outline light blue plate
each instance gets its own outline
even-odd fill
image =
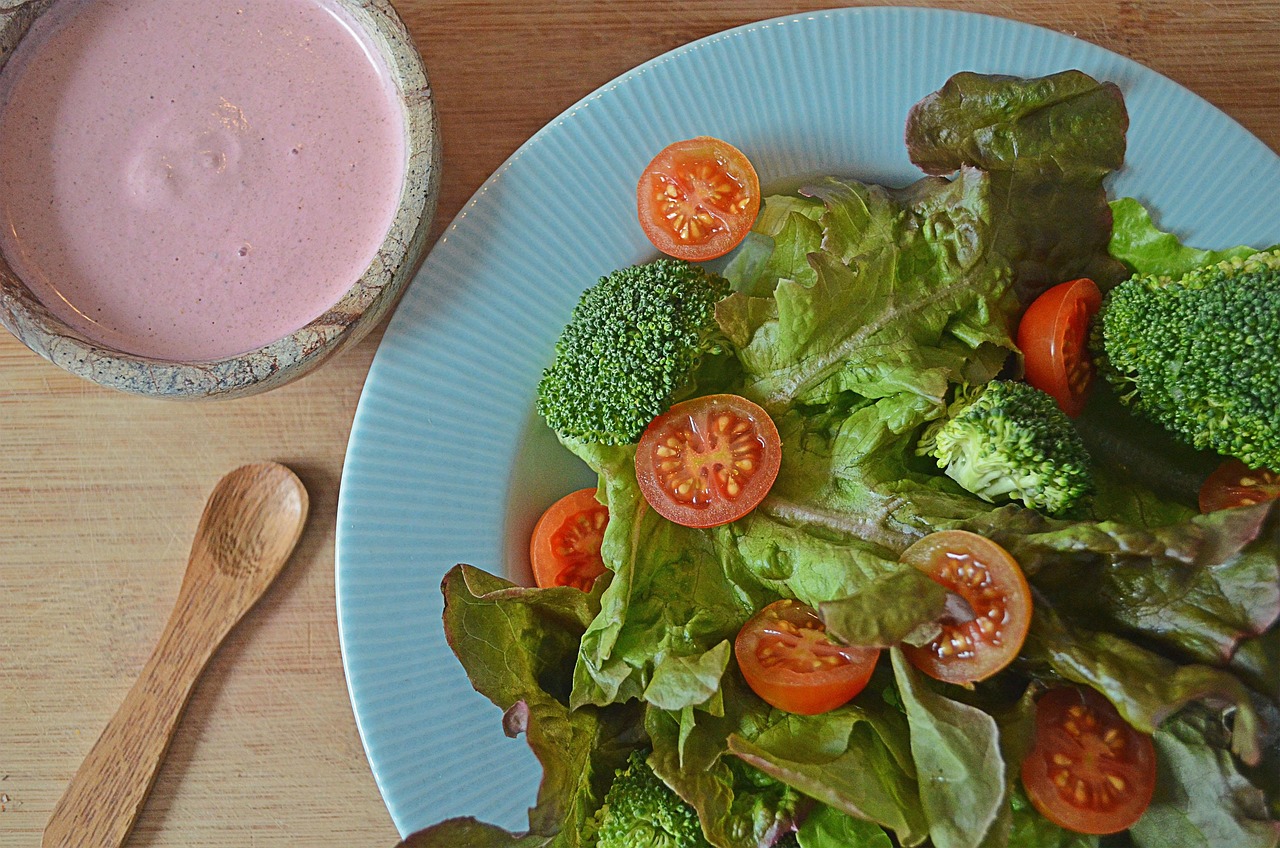
[[[649,61],[585,98],[532,137],[487,181],[447,229],[404,298],[373,363],[356,415],[342,480],[337,529],[337,603],[343,654],[355,715],[378,785],[402,835],[447,817],[469,814],[514,830],[524,829],[540,773],[524,742],[503,736],[499,711],[473,691],[442,637],[439,582],[449,567],[461,561],[522,579],[529,532],[542,507],[589,480],[532,414],[535,385],[580,291],[610,270],[654,255],[635,221],[635,180],[655,153],[673,140],[704,134],[722,137],[748,153],[766,183],[800,175],[839,173],[900,185],[921,176],[908,161],[901,137],[908,108],[961,69],[1030,76],[1076,67],[1122,86],[1132,116],[1127,163],[1112,185],[1113,193],[1135,195],[1158,211],[1159,222],[1201,245],[1280,243],[1280,157],[1210,104],[1153,71],[1098,47],[1054,32],[1001,19],[939,10],[871,8],[781,18],[720,33]]]

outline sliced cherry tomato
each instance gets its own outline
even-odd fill
[[[589,592],[594,581],[605,569],[600,550],[609,515],[607,507],[595,500],[596,488],[586,488],[566,495],[548,508],[535,526],[530,543],[530,555],[535,581],[539,587],[570,586]]]
[[[741,242],[754,223],[761,201],[759,181],[755,170],[744,154],[729,143],[706,135],[670,144],[650,162],[640,178],[637,191],[639,221],[647,236],[659,250],[671,256],[692,261],[709,260],[727,253]]]
[[[751,689],[766,702],[781,710],[804,715],[815,715],[843,705],[864,689],[874,670],[879,654],[879,649],[846,646],[836,643],[827,635],[825,626],[813,609],[797,601],[781,600],[764,607],[744,625],[735,642],[735,656],[744,677]]]
[[[904,653],[911,663],[928,675],[944,682],[966,684],[987,679],[1008,665],[1017,655],[1025,639],[1031,621],[1032,601],[1029,586],[1017,561],[999,545],[981,536],[966,531],[950,530],[930,534],[908,548],[900,559],[924,571],[936,582],[965,601],[974,614],[972,618],[942,620],[940,634],[924,647],[903,646]]]
[[[662,516],[683,526],[703,528],[716,526],[736,520],[757,506],[772,485],[780,468],[781,444],[777,428],[763,408],[740,396],[724,394],[697,398],[678,404],[652,421],[639,441],[635,461],[638,484],[647,502]]]
[[[1090,322],[1101,306],[1102,296],[1096,284],[1088,279],[1079,279],[1054,286],[1037,298],[1025,312],[1018,327],[1017,344],[1024,356],[1026,382],[1051,395],[1068,416],[1076,417],[1083,411],[1095,374],[1094,366],[1087,347]]]
[[[1251,469],[1238,459],[1231,459],[1219,466],[1206,480],[1199,493],[1200,512],[1206,513],[1222,509],[1251,505],[1270,500],[1280,499],[1280,474],[1267,469]]]
[[[1093,689],[1064,687],[1045,692],[1036,703],[1035,742],[1021,765],[1021,779],[1031,802],[1042,815],[1061,827],[1087,834],[1112,834],[1128,828],[1139,819],[1152,800],[1156,778],[1156,757],[1151,737],[1134,729],[1121,717],[1109,701]]]

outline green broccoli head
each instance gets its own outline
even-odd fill
[[[1093,491],[1089,454],[1069,419],[1048,394],[1021,382],[996,381],[974,388],[962,388],[944,416],[925,431],[916,452],[936,458],[939,467],[965,489],[991,502],[1012,499],[1054,515],[1062,515]]]
[[[645,753],[638,751],[631,754],[624,768],[618,771],[595,818],[594,827],[595,848],[710,848],[702,833],[696,812],[659,779],[647,764]]]
[[[1095,322],[1092,346],[1101,370],[1116,388],[1122,401],[1196,447],[1239,458],[1251,467],[1280,470],[1280,248],[1198,268],[1178,278],[1152,276],[1132,278],[1109,293]]]
[[[714,304],[728,293],[729,285],[725,279],[681,260],[666,259],[614,271],[584,293],[557,342],[555,362],[544,373],[538,389],[538,410],[551,428],[561,435],[587,442],[609,444],[635,443],[653,418],[669,409],[674,396],[685,387],[703,355],[720,349],[721,339],[714,317]]]

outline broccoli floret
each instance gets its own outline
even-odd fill
[[[618,770],[594,822],[595,848],[711,848],[702,833],[696,811],[682,800],[658,778],[647,764],[645,753],[637,751],[631,754],[624,768]]]
[[[545,371],[538,389],[538,410],[551,428],[561,435],[592,443],[627,444],[636,442],[648,424],[671,406],[674,395],[684,387],[704,354],[719,351],[722,341],[714,319],[714,304],[729,292],[727,280],[681,260],[666,259],[614,271],[585,292],[557,342],[555,363]]]
[[[1051,396],[1022,382],[996,381],[974,388],[961,388],[943,418],[925,430],[916,452],[936,458],[940,468],[964,488],[987,501],[1013,499],[1053,515],[1062,515],[1094,490],[1088,452],[1072,424]]]
[[[1192,445],[1239,458],[1251,467],[1280,470],[1280,248],[1202,267],[1176,279],[1158,276],[1134,277],[1109,293],[1096,320],[1092,345],[1101,370],[1115,387],[1122,401]]]

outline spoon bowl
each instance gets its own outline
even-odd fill
[[[308,510],[308,495],[301,482],[291,470],[277,463],[263,463],[239,467],[223,477],[209,497],[195,536],[181,594],[196,589],[189,583],[198,582],[205,592],[215,587],[238,600],[225,606],[227,613],[240,609],[237,621],[279,574],[300,537]]]
[[[139,677],[77,771],[51,815],[43,835],[42,848],[116,848],[123,845],[142,808],[199,676],[226,636],[263,595],[286,564],[304,528],[309,506],[307,491],[294,473],[278,463],[261,463],[239,467],[219,480],[203,511],[176,604],[154,650]]]

